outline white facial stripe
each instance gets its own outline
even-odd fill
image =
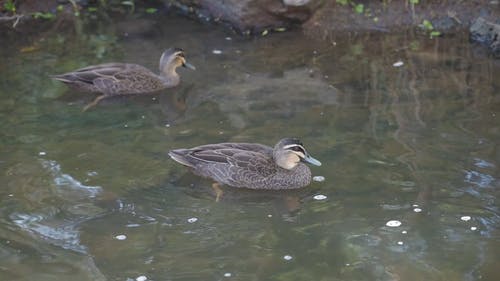
[[[305,150],[305,149],[302,145],[296,144],[289,144],[291,145],[287,145],[282,148],[287,149],[294,147],[300,147],[304,152]]]
[[[305,158],[305,150],[303,146],[298,144],[290,144],[290,145],[283,146],[285,150],[289,150],[291,152],[295,154],[301,158]],[[295,147],[297,147],[301,150],[299,151],[291,149]]]

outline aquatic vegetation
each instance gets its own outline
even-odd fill
[[[435,29],[431,22],[428,20],[423,20],[422,24],[420,25],[424,31],[428,32],[428,33],[431,39],[435,37],[437,37],[441,35],[441,32],[436,30]]]

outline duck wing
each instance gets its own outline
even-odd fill
[[[170,151],[169,154],[173,159],[182,164],[197,169],[208,170],[217,168],[222,169],[257,172],[266,174],[273,170],[275,165],[272,156],[272,148],[263,145],[242,143],[221,143],[223,144],[205,145],[189,149],[179,149]]]
[[[220,143],[218,144],[212,144],[204,145],[192,148],[192,150],[200,150],[207,151],[225,149],[231,149],[244,151],[249,152],[254,152],[261,153],[267,155],[272,155],[274,149],[270,147],[265,145],[254,143]]]
[[[117,63],[106,63],[108,64],[95,65],[86,67],[70,72],[58,75],[51,76],[52,78],[66,83],[72,83],[79,82],[88,83],[92,84],[95,79],[103,77],[112,77],[117,74],[124,71],[128,68],[127,64]]]
[[[271,155],[258,152],[235,149],[236,148],[223,148],[212,150],[196,150],[182,149],[170,151],[169,155],[176,161],[184,165],[192,168],[194,173],[206,177],[211,178],[217,182],[231,186],[252,188],[255,184],[262,181],[276,173],[277,169]]]
[[[96,90],[107,94],[118,94],[127,89],[131,89],[132,80],[131,77],[148,76],[154,77],[156,75],[146,68],[142,66],[134,64],[114,63],[108,63],[104,64],[96,65],[86,67],[67,73],[52,76],[52,78],[68,84],[78,84],[82,83],[95,87]]]

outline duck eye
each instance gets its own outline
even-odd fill
[[[298,146],[294,146],[290,148],[292,151],[300,152],[304,153],[304,151],[302,147]]]

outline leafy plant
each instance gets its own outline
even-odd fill
[[[355,12],[359,13],[357,14],[362,14],[364,11],[364,5],[362,4],[356,4],[354,8]]]
[[[13,0],[6,0],[3,6],[4,8],[7,12],[16,13],[16,8]]]
[[[429,32],[429,35],[431,39],[435,37],[437,37],[441,35],[441,32],[437,31],[429,20],[423,20],[421,27],[425,30]]]

